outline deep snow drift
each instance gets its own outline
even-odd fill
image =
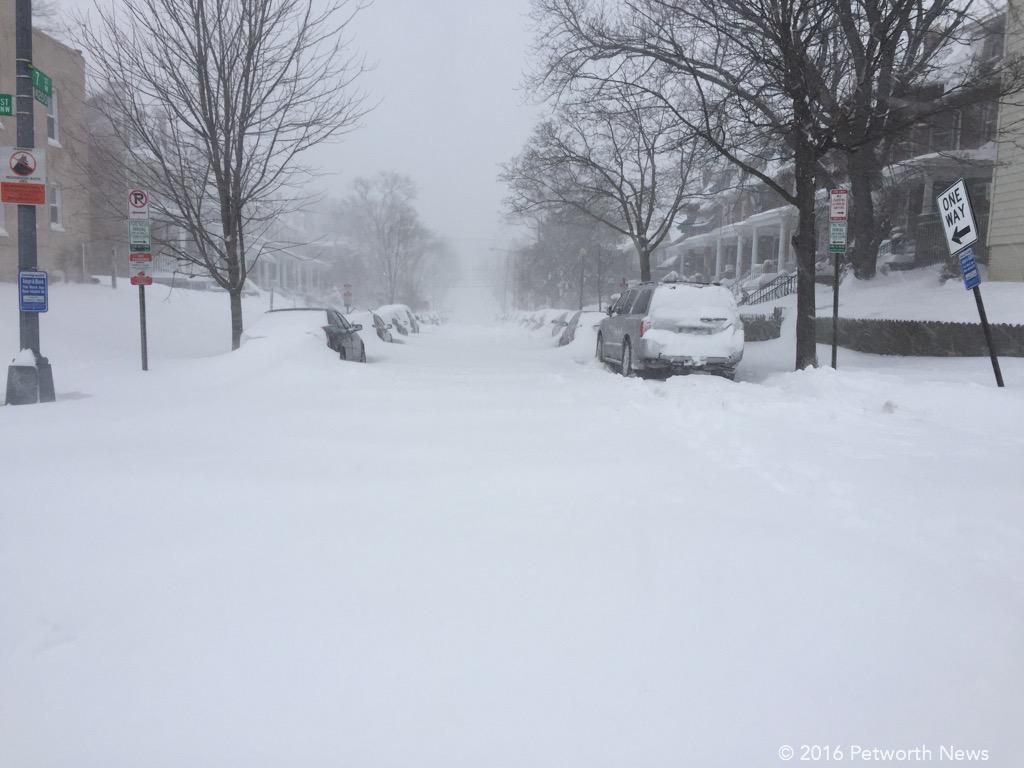
[[[131,299],[71,287],[43,324],[61,399],[50,406],[0,408],[0,459],[5,487],[0,518],[0,766],[100,768],[277,768],[281,766],[775,766],[780,745],[835,744],[889,748],[950,745],[991,750],[990,766],[1019,766],[1024,759],[1019,723],[1024,712],[1024,525],[1020,512],[1024,365],[1006,360],[1007,390],[994,389],[984,361],[914,361],[877,371],[868,356],[843,356],[844,370],[784,373],[792,347],[749,345],[738,384],[703,376],[656,382],[623,379],[599,368],[578,344],[555,350],[549,331],[533,335],[515,327],[445,326],[373,350],[370,365],[343,363],[318,344],[248,344],[239,353],[192,359],[155,341],[153,371],[138,373]],[[196,355],[212,354],[226,332],[226,300],[184,296]],[[7,320],[0,337],[13,350]]]

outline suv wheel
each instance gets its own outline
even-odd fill
[[[623,347],[621,363],[621,372],[623,376],[630,377],[634,376],[632,352],[630,339],[626,338],[623,343]]]
[[[347,360],[346,353],[344,346],[340,346],[338,350],[339,354],[339,359],[342,360]]]
[[[595,355],[598,361],[602,363],[604,362],[603,351],[603,338],[601,333],[598,333],[597,338],[595,351]]]

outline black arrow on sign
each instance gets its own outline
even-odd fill
[[[971,228],[968,226],[963,229],[955,229],[952,237],[952,241],[958,245],[960,245],[962,241],[962,238],[970,233]]]

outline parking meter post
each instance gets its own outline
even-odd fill
[[[993,369],[996,381],[998,387],[1004,387],[1004,382],[1002,376],[1000,367],[995,350],[990,328],[981,295],[979,286],[975,285],[972,289],[976,300],[982,327],[988,348]]]
[[[141,362],[143,371],[148,371],[148,359],[147,336],[146,317],[145,294],[145,285],[139,285],[139,301],[140,323],[141,349]]]

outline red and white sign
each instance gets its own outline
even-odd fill
[[[141,189],[130,189],[127,196],[128,208],[128,215],[129,219],[149,219],[149,215],[150,198],[148,193]]]
[[[152,271],[153,257],[152,253],[147,252],[145,253],[129,253],[131,285],[150,285],[154,282],[150,272]]]
[[[830,221],[846,221],[848,217],[848,190],[844,189],[833,189],[830,193]]]
[[[0,182],[0,202],[8,204],[23,205],[34,205],[41,206],[46,204],[46,197],[45,186],[40,184],[9,182]]]
[[[0,152],[0,202],[23,205],[44,205],[46,201],[46,172],[45,151],[27,148],[3,147]]]

